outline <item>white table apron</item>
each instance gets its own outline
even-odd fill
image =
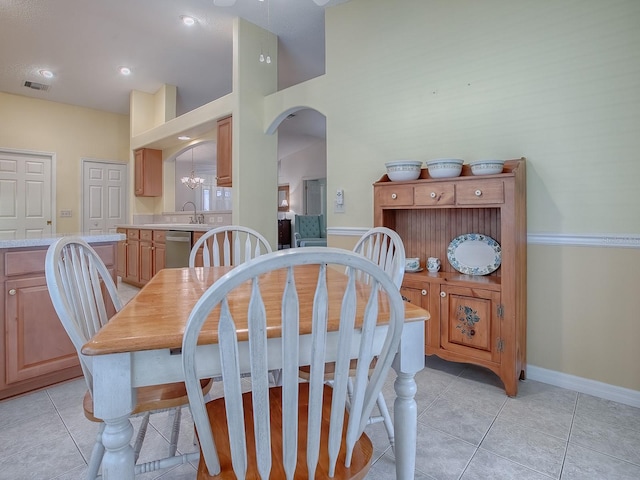
[[[149,385],[183,381],[182,359],[179,353],[172,354],[168,349],[122,353],[92,356],[94,379],[94,414],[106,422],[103,437],[105,451],[102,466],[104,480],[134,480],[134,453],[130,444],[134,431],[129,416],[135,403],[134,388]],[[401,345],[392,366],[398,375],[394,385],[396,396],[394,405],[395,457],[404,461],[396,461],[396,479],[406,480],[414,478],[417,434],[417,410],[415,400],[416,387],[414,375],[424,368],[424,320],[404,323]],[[209,368],[201,373],[203,379],[220,374],[219,368],[211,364],[211,355],[207,354]],[[204,353],[208,350],[216,350],[218,345],[206,345],[198,348]],[[269,339],[270,347],[276,347],[280,338]],[[310,351],[304,345],[305,339],[301,337],[301,352]]]

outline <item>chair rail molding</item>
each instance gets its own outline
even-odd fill
[[[583,246],[619,248],[640,248],[640,235],[636,234],[569,234],[547,233],[529,233],[527,236],[527,243],[531,245]],[[327,235],[344,236],[361,236],[370,228],[364,227],[327,227]]]

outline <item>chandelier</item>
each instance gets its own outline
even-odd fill
[[[181,178],[181,182],[185,185],[191,189],[194,189],[200,186],[204,183],[204,178],[195,176],[194,169],[194,159],[193,154],[194,149],[192,146],[191,151],[192,168],[189,176],[185,176]]]

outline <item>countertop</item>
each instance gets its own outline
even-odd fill
[[[221,225],[199,224],[173,224],[166,223],[162,224],[127,224],[117,225],[117,228],[136,229],[168,230],[188,231],[192,231],[205,232]]]
[[[77,236],[89,243],[117,242],[118,241],[125,240],[125,235],[116,233],[111,234],[99,234],[95,235],[75,234],[54,234],[46,237],[38,238],[16,239],[4,240],[0,239],[0,249],[30,247],[35,247],[48,246],[61,237],[72,236]]]

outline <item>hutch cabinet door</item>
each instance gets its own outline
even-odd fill
[[[457,353],[495,363],[500,363],[501,358],[502,344],[499,312],[500,304],[500,296],[499,292],[468,287],[462,287],[441,285],[440,296],[440,319],[441,325],[440,334],[441,348]]]

